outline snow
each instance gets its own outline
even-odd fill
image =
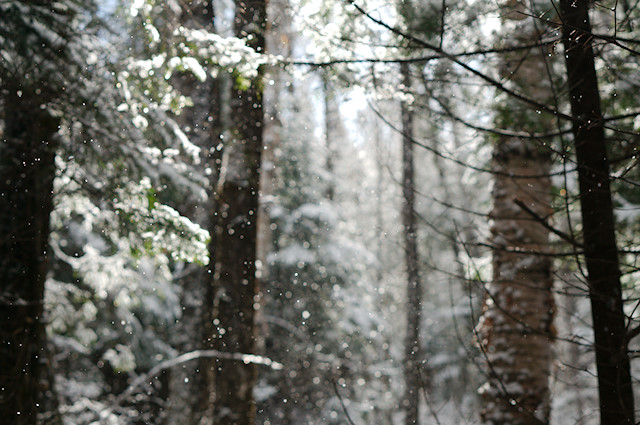
[[[270,263],[281,263],[290,266],[301,264],[312,264],[316,259],[314,252],[307,248],[306,249],[302,243],[293,243],[285,248],[269,255],[267,262]]]

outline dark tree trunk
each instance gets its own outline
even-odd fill
[[[401,113],[403,136],[402,163],[403,175],[403,198],[402,215],[405,246],[405,259],[407,275],[407,324],[406,329],[404,369],[405,381],[405,393],[403,401],[403,407],[406,413],[405,420],[406,425],[419,424],[419,401],[421,384],[420,375],[420,358],[421,350],[420,333],[422,298],[422,288],[419,275],[415,205],[414,161],[413,144],[413,112],[406,103],[402,101],[401,108]],[[411,87],[410,70],[408,64],[404,63],[401,66],[401,73],[404,86],[407,90]]]
[[[49,219],[52,208],[53,179],[55,174],[54,158],[57,142],[58,120],[50,115],[43,105],[44,99],[34,88],[19,86],[10,88],[4,99],[5,126],[0,145],[0,414],[1,422],[16,425],[36,424],[47,389],[43,382],[45,363],[45,338],[43,318],[43,304],[44,286],[48,268],[48,255]]]
[[[222,351],[238,353],[255,353],[257,348],[256,323],[256,307],[259,303],[259,293],[256,272],[257,223],[261,157],[263,143],[262,70],[246,90],[235,88],[231,91],[230,139],[226,145],[216,192],[215,230],[212,236],[211,254],[214,297],[213,304],[216,330],[212,347]],[[253,392],[257,372],[254,364],[230,360],[217,359],[214,380],[215,390],[214,421],[215,425],[253,425],[256,413]],[[251,36],[248,44],[259,53],[265,49],[264,33],[266,18],[266,4],[264,0],[236,1],[235,28],[236,35],[243,38]]]
[[[561,0],[561,15],[570,101],[574,119],[573,128],[577,160],[583,228],[584,253],[588,276],[595,344],[601,424],[605,425],[634,424],[634,402],[630,374],[630,366],[625,337],[625,317],[623,309],[613,210],[609,178],[609,168],[597,77],[595,69],[590,22],[588,12],[588,0]]]
[[[218,214],[222,216],[216,230],[216,269],[213,273],[215,282],[214,317],[213,323],[216,327],[217,334],[213,342],[213,347],[221,351],[237,353],[254,353],[257,346],[254,302],[258,302],[258,289],[255,274],[256,244],[256,216],[247,213],[257,211],[257,185],[240,185],[235,182],[226,182],[219,195]],[[217,359],[215,363],[214,376],[215,405],[214,412],[214,424],[253,424],[255,416],[255,404],[252,393],[256,378],[255,365],[232,360]]]

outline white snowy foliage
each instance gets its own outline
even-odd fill
[[[201,66],[196,72],[193,68],[200,66],[199,61],[205,61],[216,66],[210,71],[213,76],[217,75],[217,68],[231,72],[235,72],[249,79],[257,76],[258,67],[269,63],[274,64],[278,58],[258,52],[247,45],[245,40],[235,37],[223,37],[217,34],[203,30],[196,30],[180,26],[173,35],[184,39],[181,50],[183,54],[193,54],[188,60],[187,67],[204,78],[204,70]]]
[[[305,203],[299,207],[293,212],[292,217],[297,220],[304,218],[309,219],[318,223],[323,223],[327,228],[331,228],[336,225],[338,217],[336,211],[330,204],[312,203]]]
[[[143,178],[138,184],[132,183],[125,189],[117,190],[117,198],[114,205],[121,218],[126,217],[128,221],[133,227],[135,231],[130,234],[132,247],[136,248],[143,252],[168,254],[175,261],[198,262],[206,265],[209,261],[207,246],[209,238],[209,233],[199,225],[180,215],[178,211],[166,205],[159,203],[155,197],[155,193],[148,178]]]
[[[83,218],[78,224],[82,229],[86,238],[94,243],[85,245],[87,255],[102,255],[105,250],[105,239],[124,251],[137,252],[141,254],[158,254],[167,255],[175,261],[198,262],[204,264],[208,263],[208,245],[209,235],[207,231],[169,206],[160,203],[148,177],[144,177],[138,182],[129,181],[126,186],[116,189],[111,209],[102,209],[80,191],[80,186],[74,179],[74,174],[79,173],[77,164],[70,162],[66,163],[58,156],[57,161],[63,172],[54,180],[54,186],[61,194],[52,215],[53,228],[68,226],[67,218],[76,216]],[[93,235],[101,235],[106,239]],[[71,231],[75,224],[71,224]]]
[[[129,372],[135,369],[136,366],[135,357],[130,347],[122,344],[117,344],[114,348],[110,348],[103,354],[103,359],[111,364],[115,371],[120,372]]]
[[[293,243],[283,249],[269,254],[266,260],[270,263],[280,263],[286,266],[293,266],[315,263],[316,257],[315,253],[301,243]]]

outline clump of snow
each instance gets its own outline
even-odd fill
[[[111,348],[106,351],[103,356],[103,359],[111,364],[114,370],[118,372],[128,372],[134,370],[136,366],[135,357],[130,348],[122,344],[117,344],[115,348]]]

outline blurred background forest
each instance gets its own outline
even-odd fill
[[[637,148],[640,141],[639,2],[631,0],[391,0],[387,1],[299,0],[0,0],[0,423],[10,425],[55,424],[189,425],[414,424],[635,424],[640,293],[636,256],[640,251],[640,172]]]

